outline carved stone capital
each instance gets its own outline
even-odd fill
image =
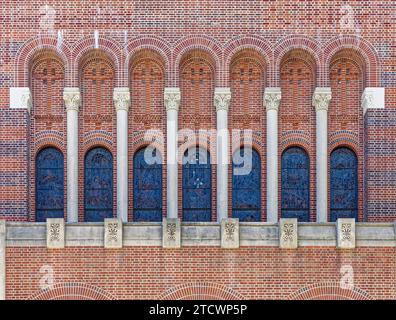
[[[323,110],[328,110],[329,104],[332,97],[331,90],[331,88],[327,87],[317,87],[314,92],[312,100],[312,105],[315,107],[316,111]]]
[[[264,98],[263,98],[265,106],[267,111],[272,110],[278,111],[281,99],[281,88],[275,87],[267,87],[269,88],[265,88],[264,93]]]
[[[52,249],[60,249],[65,247],[65,226],[64,219],[62,218],[49,218],[46,220],[47,230],[47,248]]]
[[[131,99],[130,96],[130,92],[128,87],[124,87],[126,88],[114,88],[113,97],[115,107],[116,111],[123,110],[128,111],[129,109]]]
[[[239,219],[232,218],[228,218],[226,219],[222,219],[221,222],[221,247],[224,248],[228,248],[230,249],[235,248],[239,248]]]
[[[65,104],[66,110],[68,111],[72,110],[77,111],[79,110],[80,103],[81,101],[81,97],[79,88],[64,88],[63,97]]]
[[[11,108],[20,109],[26,109],[30,113],[32,106],[32,97],[31,92],[29,87],[13,87],[11,88],[10,89],[10,106]]]
[[[123,225],[121,219],[109,218],[104,220],[104,247],[107,248],[122,248],[123,244],[122,238]]]
[[[282,218],[279,222],[279,242],[280,248],[287,249],[296,249],[298,246],[298,223],[296,218]]]
[[[169,87],[164,89],[164,100],[165,106],[167,111],[171,110],[175,110],[178,111],[179,109],[181,98],[181,93],[179,88],[175,87]]]
[[[336,223],[337,233],[337,248],[344,249],[351,249],[355,248],[355,219],[345,218],[339,218]]]
[[[361,99],[361,102],[363,111],[363,115],[365,115],[368,109],[381,109],[385,108],[385,92],[384,88],[378,87],[369,87],[364,89]]]
[[[163,248],[180,248],[181,246],[181,228],[180,219],[176,218],[163,218],[162,231],[163,244]]]
[[[215,88],[214,99],[214,104],[216,108],[216,111],[223,110],[227,111],[228,112],[231,99],[231,92],[230,88]]]

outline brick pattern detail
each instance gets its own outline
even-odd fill
[[[285,299],[289,297],[297,299],[307,295],[311,298],[341,296],[345,299],[359,296],[374,299],[395,299],[396,267],[394,257],[396,253],[395,248],[361,247],[345,251],[330,247],[300,247],[295,250],[282,250],[277,247],[242,247],[225,251],[218,247],[199,247],[195,246],[178,249],[163,249],[159,247],[125,247],[121,250],[93,247],[67,247],[61,250],[49,251],[44,247],[10,247],[6,249],[7,270],[6,285],[7,299],[24,299],[41,295],[40,280],[44,274],[39,271],[44,266],[51,268],[55,286],[60,286],[64,292],[65,284],[73,283],[88,284],[116,299],[182,299],[209,298],[224,299],[229,298],[242,299]],[[353,289],[339,290],[334,289],[341,286],[343,274],[341,271],[344,265],[353,267]],[[82,297],[82,289],[77,289],[76,297]],[[378,280],[379,273],[383,280]],[[62,296],[58,293],[51,296]]]

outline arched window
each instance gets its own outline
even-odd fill
[[[85,173],[84,177],[85,185],[84,192],[85,190],[85,221],[88,222],[103,221],[104,219],[113,217],[113,158],[111,153],[106,149],[98,147],[90,150],[85,157]]]
[[[335,221],[339,218],[357,218],[358,206],[358,181],[357,162],[357,158],[354,152],[348,148],[342,147],[337,149],[336,149],[331,153],[330,162],[330,209],[331,221]]]
[[[63,154],[56,148],[51,147],[43,149],[39,152],[36,158],[36,221],[41,222],[45,221],[48,218],[64,218],[64,163]]]
[[[134,209],[133,214],[134,221],[162,221],[162,158],[156,148],[146,147],[136,152],[133,161],[133,171],[134,177],[133,184],[133,205]]]
[[[302,148],[296,147],[291,147],[284,151],[282,155],[281,166],[282,173],[281,174],[281,195],[282,217],[285,218],[298,218],[298,221],[309,221],[309,195],[310,189],[309,178],[309,158],[306,152]]]
[[[211,221],[211,172],[210,155],[205,149],[194,147],[186,151],[183,158],[182,178],[183,220],[186,221]]]
[[[255,150],[250,148],[248,149],[242,148],[233,155],[232,195],[232,214],[234,218],[238,218],[242,221],[260,221],[261,207],[261,163],[259,153]],[[248,150],[252,152],[244,152]]]

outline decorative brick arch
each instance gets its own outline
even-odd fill
[[[98,287],[80,283],[65,283],[63,284],[57,284],[52,288],[40,291],[32,296],[27,299],[29,300],[115,300],[115,297]]]
[[[73,46],[72,55],[72,64],[71,79],[72,85],[77,87],[79,74],[79,70],[82,58],[91,50],[101,50],[106,53],[109,57],[115,69],[115,86],[119,86],[120,81],[122,81],[122,61],[124,61],[123,54],[120,46],[115,42],[109,39],[99,36],[98,41],[98,47],[99,48],[95,49],[95,41],[94,37],[88,37],[83,39],[79,41]]]
[[[221,86],[228,87],[229,85],[229,79],[230,67],[233,57],[239,52],[245,49],[251,49],[257,52],[263,59],[265,61],[266,67],[265,73],[268,86],[271,86],[273,75],[273,51],[271,45],[266,41],[257,36],[252,36],[248,37],[243,37],[233,40],[226,45],[224,51],[224,65],[221,71]]]
[[[305,287],[299,290],[292,294],[287,298],[290,300],[372,300],[371,296],[366,292],[356,287],[348,288],[345,289],[341,288],[339,284],[335,283],[320,283]]]
[[[366,64],[366,68],[365,72],[366,76],[366,85],[370,87],[376,87],[380,85],[379,81],[380,65],[378,55],[375,49],[368,41],[363,38],[356,36],[340,36],[330,40],[325,46],[323,52],[324,59],[323,66],[323,79],[325,86],[329,86],[330,81],[329,76],[330,67],[332,59],[335,54],[343,49],[351,49],[355,51],[363,58]]]
[[[286,37],[277,44],[274,49],[274,62],[272,78],[273,77],[272,83],[276,86],[280,86],[280,70],[282,61],[286,54],[291,51],[295,49],[300,49],[305,51],[310,54],[315,62],[315,70],[317,86],[321,86],[322,81],[323,77],[323,57],[322,50],[319,44],[315,40],[308,37],[302,36],[296,36],[294,35]]]
[[[39,52],[46,50],[52,51],[61,60],[64,65],[65,71],[65,82],[68,83],[70,78],[71,68],[71,51],[69,45],[64,40],[59,44],[57,39],[53,37],[47,37],[40,36],[31,39],[25,42],[21,48],[17,51],[15,62],[14,81],[14,85],[18,87],[29,87],[30,69],[33,57]]]
[[[196,283],[189,283],[176,286],[167,290],[156,298],[159,300],[244,300],[243,296],[234,290],[223,285],[211,283],[203,282]]]
[[[127,87],[128,85],[129,73],[129,69],[131,60],[135,54],[142,50],[147,49],[151,50],[157,53],[162,57],[165,68],[165,85],[168,86],[170,77],[171,79],[171,66],[172,52],[169,44],[164,40],[158,37],[151,36],[149,37],[139,37],[134,39],[127,44],[124,49],[124,53],[125,61],[123,61],[123,66],[122,77],[120,83],[120,85]]]
[[[218,86],[220,83],[220,75],[222,64],[222,58],[223,54],[221,45],[213,39],[209,37],[201,36],[189,36],[191,37],[184,38],[177,42],[174,47],[172,57],[172,61],[170,78],[170,82],[171,86],[177,87],[179,84],[179,71],[180,63],[183,57],[187,52],[195,50],[201,50],[207,53],[213,60],[215,64],[215,86]]]

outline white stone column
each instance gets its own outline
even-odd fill
[[[122,88],[114,88],[113,97],[115,107],[117,115],[117,217],[123,222],[128,222],[128,112],[130,104],[130,92],[128,87],[124,87]]]
[[[266,129],[266,141],[267,157],[266,164],[267,183],[266,187],[267,197],[267,222],[278,222],[278,113],[281,97],[281,88],[275,87],[270,87],[265,89],[264,94],[264,101],[266,108],[267,120]]]
[[[217,141],[216,145],[217,161],[217,218],[218,222],[228,218],[228,175],[229,153],[228,115],[229,106],[231,99],[231,93],[230,88],[215,88],[214,99],[214,104],[216,108],[217,116]]]
[[[67,114],[67,222],[78,222],[78,112],[81,98],[79,88],[64,88],[63,98],[65,103]]]
[[[313,96],[312,103],[316,110],[316,209],[317,211],[316,222],[327,222],[328,218],[328,195],[327,197],[328,189],[328,178],[327,180],[328,172],[328,128],[328,108],[331,98],[331,88],[327,87],[319,87],[315,89]]]
[[[164,89],[164,100],[167,113],[167,218],[178,218],[178,164],[177,160],[178,126],[178,113],[181,97],[180,88],[170,87]]]

